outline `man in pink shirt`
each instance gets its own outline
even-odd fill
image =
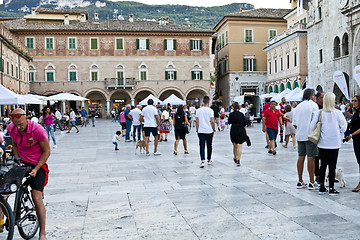
[[[21,162],[34,168],[29,174],[32,178],[30,185],[32,189],[31,194],[35,205],[36,211],[40,226],[39,239],[42,240],[46,239],[45,225],[46,219],[46,210],[43,201],[43,191],[48,179],[48,173],[49,171],[46,164],[47,160],[50,155],[50,148],[49,143],[45,129],[40,124],[27,120],[25,111],[19,108],[13,111],[10,115],[12,122],[8,127],[8,132],[13,140],[13,152],[15,157],[22,157]]]

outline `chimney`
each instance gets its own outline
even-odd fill
[[[65,14],[64,17],[64,25],[69,25],[69,14]]]
[[[37,8],[33,7],[31,9],[31,14],[32,18],[35,18],[36,16],[36,9]]]
[[[243,7],[240,7],[240,12],[244,12],[249,10]]]
[[[95,13],[94,16],[94,20],[99,20],[99,16],[98,13]]]
[[[87,22],[86,21],[86,14],[82,13],[80,18],[80,22],[83,23]]]
[[[129,14],[129,22],[134,22],[134,14]]]

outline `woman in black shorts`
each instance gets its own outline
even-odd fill
[[[182,105],[177,108],[177,111],[173,120],[174,127],[175,131],[175,140],[176,140],[174,144],[174,155],[177,155],[177,149],[180,139],[182,139],[185,152],[183,153],[188,154],[187,148],[187,144],[185,136],[186,134],[186,125],[188,125],[189,124],[188,119],[185,113],[184,112],[183,107]]]
[[[231,123],[230,135],[231,141],[233,145],[234,162],[239,166],[240,166],[240,160],[242,152],[242,145],[246,140],[247,136],[246,129],[246,121],[245,117],[239,110],[240,108],[238,103],[234,102],[232,105],[233,112],[231,112],[228,119],[228,124],[230,125]]]

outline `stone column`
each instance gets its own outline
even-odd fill
[[[62,113],[65,113],[66,112],[65,105],[65,101],[62,101]]]
[[[135,99],[132,98],[130,104],[133,106],[135,106]]]
[[[108,99],[106,100],[107,108],[107,113],[106,111],[107,118],[110,118],[110,100]]]
[[[84,101],[81,101],[81,108],[84,107],[85,107],[85,105]]]

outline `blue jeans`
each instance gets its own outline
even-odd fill
[[[95,117],[91,117],[93,127],[94,125],[95,127]]]
[[[198,133],[199,142],[200,148],[200,152],[201,160],[204,161],[205,159],[205,142],[207,146],[207,159],[210,160],[211,160],[212,151],[212,147],[213,133],[206,134],[204,133]]]
[[[130,140],[130,136],[132,121],[130,120],[126,120],[126,135],[125,140]]]
[[[118,143],[117,142],[113,142],[114,146],[115,144],[115,149],[119,148],[118,147]]]
[[[52,125],[45,125],[45,130],[46,130],[49,141],[50,141],[49,137],[51,137],[48,135],[51,135],[54,145],[56,145],[56,142],[54,132],[54,126]]]
[[[139,126],[133,126],[133,140],[136,141],[136,129],[137,131],[138,140],[142,139],[141,138],[141,125],[137,125]]]

